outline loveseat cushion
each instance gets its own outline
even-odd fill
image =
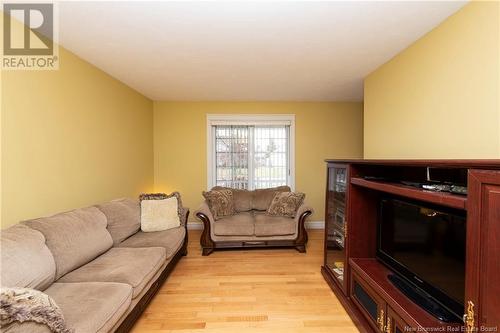
[[[264,189],[259,189],[252,191],[252,209],[262,211],[266,211],[269,207],[274,197],[276,192],[290,192],[291,190],[289,186],[281,186],[277,187]]]
[[[0,231],[1,263],[0,277],[2,286],[7,287],[34,288],[32,289],[44,290],[55,280],[56,268],[53,256],[45,243],[45,238],[41,232],[19,224]]]
[[[52,297],[63,313],[67,326],[75,330],[75,333],[108,332],[114,326],[127,310],[131,303],[132,291],[132,286],[121,283],[97,282],[75,283],[60,283],[58,282],[51,285],[45,292]]]
[[[140,227],[140,215],[141,213],[139,200],[136,200],[128,198],[113,200],[109,202],[97,205],[95,206],[103,212],[107,219],[107,228],[113,240],[114,245],[118,244],[127,238],[139,231]]]
[[[168,259],[175,255],[183,243],[186,233],[185,227],[181,226],[182,227],[173,228],[168,230],[156,232],[144,232],[140,231],[127,239],[123,242],[117,245],[117,247],[138,248],[157,247],[161,247],[165,248]]]
[[[133,298],[140,294],[143,289],[166,261],[166,249],[161,247],[139,248],[122,248],[114,247],[102,255],[85,265],[69,273],[57,281],[60,282],[110,282],[125,283],[133,287]]]
[[[41,232],[45,237],[46,243],[54,258],[56,266],[56,280],[65,274],[87,263],[110,248],[113,243],[112,239],[106,228],[107,222],[106,217],[100,210],[95,207],[88,207],[58,214],[50,217],[40,218],[23,222],[28,226]]]
[[[252,209],[253,191],[250,191],[242,189],[234,189],[225,187],[217,186],[211,189],[214,190],[229,189],[233,192],[233,196],[234,209],[236,213],[243,212],[251,211]]]
[[[255,236],[280,236],[291,235],[295,234],[297,229],[296,222],[293,218],[269,216],[265,214],[255,214]]]
[[[254,218],[252,212],[244,212],[219,219],[213,223],[214,234],[218,236],[249,236],[254,235]]]

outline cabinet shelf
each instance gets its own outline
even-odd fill
[[[354,177],[351,180],[351,184],[367,188],[374,190],[405,197],[432,203],[458,209],[467,210],[467,198],[464,196],[443,192],[435,192],[417,188],[401,184],[379,181],[367,180],[362,178]]]

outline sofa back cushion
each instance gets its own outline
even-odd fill
[[[266,211],[269,207],[274,197],[276,192],[290,192],[291,190],[289,186],[279,186],[279,187],[263,189],[258,189],[253,191],[252,209],[262,211]]]
[[[211,190],[216,190],[229,189],[233,192],[233,196],[234,209],[236,213],[243,212],[251,211],[252,209],[253,191],[250,191],[242,189],[235,189],[218,186],[215,187]]]
[[[95,206],[103,212],[107,219],[107,229],[113,240],[114,245],[117,245],[129,237],[138,232],[141,226],[141,212],[139,200],[126,198],[115,200]]]
[[[23,225],[17,224],[0,232],[1,260],[1,268],[0,273],[1,283],[3,287],[8,287],[31,288],[40,290],[44,290],[54,282],[56,272],[56,268],[53,256],[45,243],[45,239],[42,233]]]
[[[53,254],[56,266],[56,280],[71,271],[87,263],[112,247],[113,241],[110,234],[107,230],[107,220],[105,215],[96,207],[88,207],[58,214],[50,217],[40,218],[23,222],[30,227],[39,231],[45,236],[47,246]]]

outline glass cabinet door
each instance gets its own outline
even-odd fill
[[[346,256],[345,249],[346,224],[345,219],[345,208],[347,177],[347,169],[344,167],[330,167],[328,170],[328,185],[326,217],[325,218],[327,235],[326,236],[326,265],[340,284],[344,286],[344,268]]]

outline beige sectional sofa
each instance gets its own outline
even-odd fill
[[[122,199],[99,205],[23,222],[1,231],[1,284],[5,287],[26,287],[41,290],[53,298],[62,311],[67,325],[78,333],[103,332],[128,332],[182,255],[187,254],[187,236],[186,223],[189,210],[183,209],[180,227],[158,232],[145,233],[140,230],[140,208],[138,200]],[[9,333],[26,332],[51,332],[46,326],[32,322],[22,323],[13,323],[4,330]]]
[[[271,216],[265,214],[276,192],[290,192],[290,186],[281,186],[276,188],[251,190],[230,189],[233,193],[234,206],[236,214],[215,220],[206,201],[199,207],[195,214],[203,223],[204,229],[200,239],[200,243],[203,249],[202,255],[210,255],[215,249],[226,248],[263,247],[289,246],[294,247],[300,252],[305,252],[308,238],[305,226],[306,219],[314,211],[305,202],[299,207],[294,218]],[[211,190],[226,189],[222,187],[215,187]]]

